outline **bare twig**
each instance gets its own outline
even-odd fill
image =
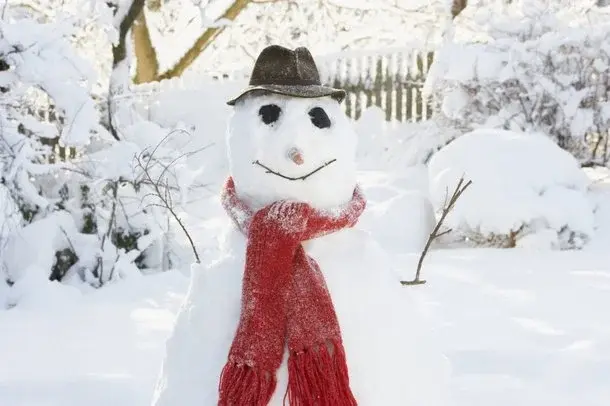
[[[415,278],[411,281],[401,281],[401,285],[418,285],[425,284],[426,280],[420,279],[420,275],[423,261],[433,241],[441,236],[451,232],[451,229],[441,232],[439,232],[440,228],[449,212],[452,210],[455,204],[464,191],[472,184],[472,181],[470,180],[464,184],[464,177],[461,177],[448,203],[444,204],[440,218],[433,230],[430,234],[423,250],[420,256],[417,267]]]
[[[201,263],[201,260],[193,240],[184,223],[176,212],[174,207],[169,185],[160,178],[154,181],[150,173],[150,163],[154,154],[158,147],[158,146],[153,150],[153,154],[149,155],[146,162],[143,162],[143,153],[136,157],[137,164],[143,171],[145,180],[152,187],[154,196],[162,203],[158,204],[151,204],[148,206],[156,206],[168,210],[171,215],[176,221],[184,233],[188,240],[194,255],[197,263]],[[166,167],[163,172],[167,171]]]

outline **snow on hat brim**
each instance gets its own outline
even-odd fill
[[[261,85],[257,86],[248,86],[241,94],[226,103],[231,106],[233,106],[243,97],[253,92],[259,92],[259,91],[282,95],[294,97],[307,98],[316,98],[329,96],[341,103],[345,99],[346,93],[344,90],[320,85],[311,85],[307,86],[295,85]]]

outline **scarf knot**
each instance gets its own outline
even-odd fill
[[[346,358],[338,320],[324,277],[316,261],[307,255],[301,242],[354,226],[365,207],[366,201],[359,188],[355,189],[352,199],[346,204],[332,211],[319,211],[302,202],[278,201],[255,212],[236,195],[234,181],[230,177],[225,186],[222,197],[223,206],[236,225],[247,237],[245,269],[243,279],[240,321],[219,384],[219,406],[267,406],[276,388],[276,372],[281,364],[285,346],[289,349],[288,369],[289,375],[287,391],[284,400],[292,406],[355,406],[357,403],[350,389]]]

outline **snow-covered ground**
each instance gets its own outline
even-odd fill
[[[597,200],[603,203],[596,213],[598,219],[597,242],[580,251],[542,251],[523,249],[441,249],[431,252],[422,271],[429,284],[404,289],[417,289],[424,298],[453,369],[453,397],[456,405],[473,406],[606,405],[610,403],[610,315],[610,254],[607,250],[610,240],[610,179],[603,179],[594,185]],[[132,278],[96,291],[82,293],[71,286],[55,285],[49,291],[57,300],[28,301],[12,309],[0,312],[0,406],[148,406],[172,324],[188,285],[187,272],[171,271],[166,273]],[[201,244],[209,245],[213,228],[223,222],[212,201],[207,208],[208,221],[192,221],[200,225],[193,230]],[[409,271],[418,259],[416,255],[398,253],[397,260]],[[367,176],[369,190],[384,182],[384,176]]]

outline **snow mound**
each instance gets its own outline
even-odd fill
[[[554,231],[554,238],[550,240],[548,232],[543,239],[537,238],[536,247],[543,245],[553,248],[581,248],[593,234],[594,224],[594,214],[587,196],[589,180],[575,159],[544,135],[520,133],[502,130],[480,129],[464,135],[440,150],[429,162],[431,197],[436,208],[441,209],[446,200],[447,193],[451,194],[461,177],[472,181],[472,185],[460,198],[446,220],[446,226],[454,229],[457,236],[471,238],[480,243],[509,246],[519,245],[519,240],[524,236],[548,230]],[[530,247],[532,242],[529,237],[525,244]]]
[[[368,107],[355,123],[355,129],[358,134],[358,167],[362,170],[404,170],[417,165],[425,163],[435,151],[459,135],[458,131],[443,127],[433,120],[429,120],[417,122],[387,122],[384,111],[378,107]]]
[[[379,171],[359,173],[359,181],[367,198],[367,208],[358,222],[358,227],[369,232],[375,240],[381,243],[384,250],[391,254],[419,253],[423,248],[430,234],[436,223],[434,209],[428,195],[428,174],[426,165],[418,165],[406,169],[397,174]]]

